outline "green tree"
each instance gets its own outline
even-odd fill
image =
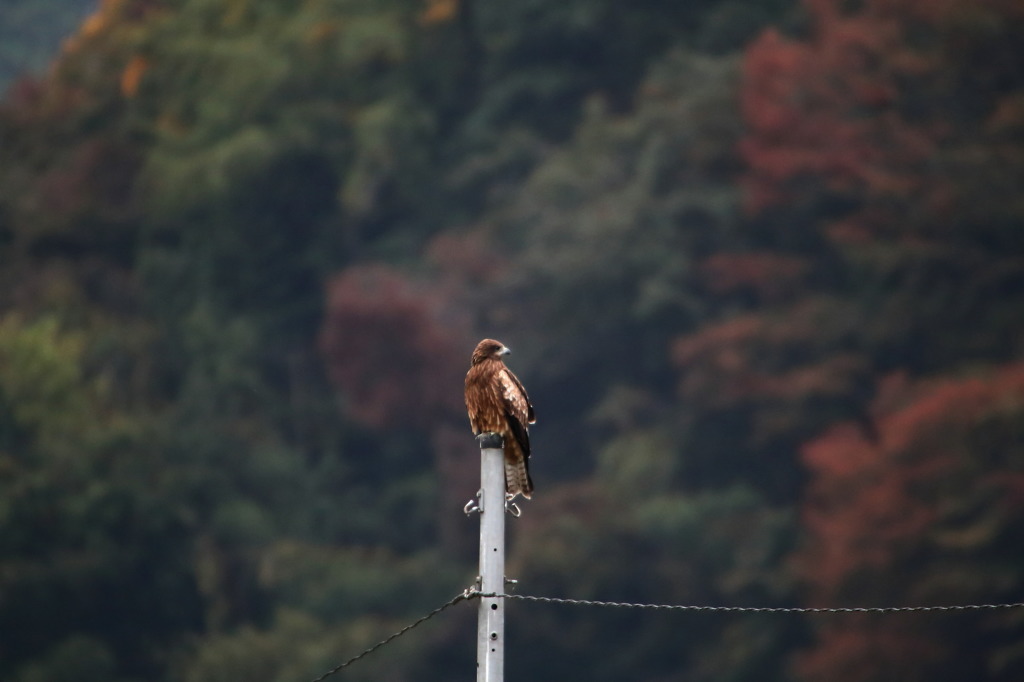
[[[0,485],[2,492],[0,544],[3,568],[1,629],[6,650],[1,669],[5,678],[30,680],[63,675],[78,666],[83,674],[111,680],[150,675],[159,670],[165,638],[196,629],[201,625],[201,605],[190,562],[187,514],[177,498],[164,465],[151,449],[152,431],[145,415],[129,415],[117,409],[104,376],[89,372],[84,334],[61,330],[55,318],[44,318],[28,323],[9,313],[0,324]]]

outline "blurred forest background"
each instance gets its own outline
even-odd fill
[[[475,341],[493,335],[516,350],[510,361],[536,403],[534,498],[511,524],[509,571],[524,594],[664,603],[760,606],[936,605],[1024,601],[1024,3],[1013,0],[104,0],[81,22],[82,2],[4,0],[2,55],[8,87],[0,108],[0,676],[7,682],[307,681],[457,594],[475,580],[477,521],[460,510],[478,487],[478,454],[462,407],[462,381]],[[508,611],[510,680],[941,681],[1024,679],[1024,611],[819,616],[612,611],[512,602]],[[345,671],[345,680],[471,680],[475,667],[475,609],[461,605]],[[45,38],[12,39],[15,12],[60,50],[34,77],[10,78]],[[58,16],[76,20],[61,43]]]

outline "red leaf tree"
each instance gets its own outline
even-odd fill
[[[740,148],[750,168],[745,179],[748,207],[755,212],[778,205],[814,199],[831,205],[835,212],[853,208],[845,218],[833,221],[831,233],[843,242],[877,236],[938,235],[969,213],[978,218],[979,196],[995,198],[993,190],[1006,190],[1006,177],[1019,177],[1024,165],[1020,134],[1024,120],[1019,42],[1024,31],[1024,6],[1011,0],[867,0],[853,4],[830,0],[805,0],[811,26],[807,40],[791,40],[769,30],[746,51],[741,103],[749,131]],[[999,213],[993,205],[983,211]]]
[[[1024,365],[1004,366],[990,377],[936,382],[911,382],[898,375],[889,378],[871,407],[878,434],[874,439],[854,424],[840,424],[806,446],[802,456],[813,477],[802,513],[809,540],[796,559],[815,606],[947,605],[1019,601],[1024,593],[1024,578],[1019,563],[1024,534],[1024,404]],[[1024,635],[1018,613],[894,614],[831,618],[821,621],[816,645],[799,659],[797,667],[802,679],[857,682],[898,679],[907,680],[1019,679],[1024,672]]]
[[[442,544],[450,550],[467,549],[466,527],[453,513],[476,488],[475,452],[462,401],[462,386],[472,346],[464,313],[455,311],[443,285],[418,284],[393,269],[379,264],[351,267],[333,278],[327,285],[325,318],[318,341],[330,378],[343,396],[345,414],[370,429],[411,433],[423,443],[417,449],[426,457],[432,457],[437,476],[446,483],[440,487],[437,526]]]
[[[351,416],[371,428],[425,428],[440,420],[462,415],[461,381],[468,364],[467,337],[458,319],[445,319],[451,316],[443,307],[443,298],[425,287],[419,287],[402,275],[384,265],[352,267],[337,276],[328,284],[325,319],[320,338],[320,345],[331,378],[347,399],[346,409]]]
[[[741,101],[748,132],[739,149],[747,165],[744,181],[748,211],[754,225],[778,230],[754,241],[775,241],[804,256],[806,273],[821,285],[812,329],[798,323],[812,307],[804,300],[761,295],[752,311],[684,340],[676,351],[691,381],[701,373],[729,377],[745,399],[775,385],[774,399],[797,395],[803,371],[827,365],[829,355],[855,360],[857,381],[831,383],[851,398],[849,414],[801,449],[812,479],[802,515],[809,541],[795,558],[815,605],[938,604],[1020,600],[1024,587],[1017,559],[1024,534],[1024,509],[1021,505],[1022,417],[1021,318],[1021,193],[1009,179],[1024,177],[1024,4],[1003,0],[804,0],[809,24],[800,39],[768,31],[746,51]],[[822,621],[815,646],[798,660],[797,672],[808,681],[1020,679],[1024,634],[1011,613],[860,615]],[[755,380],[772,369],[782,383]],[[748,267],[747,282],[769,290]]]

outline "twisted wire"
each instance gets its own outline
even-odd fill
[[[481,598],[497,598],[533,602],[579,606],[700,612],[767,613],[872,613],[973,611],[1024,608],[1024,602],[988,604],[921,606],[855,607],[774,607],[653,604],[547,597],[502,593],[483,593],[474,588],[469,588],[444,604],[311,681],[319,682],[361,659],[460,602]]]
[[[559,598],[499,593],[479,593],[474,596],[493,598],[500,598],[524,601],[582,606],[704,612],[775,613],[881,613],[986,610],[1020,608],[1024,607],[1024,602],[995,604],[982,604],[927,606],[852,607],[763,607],[741,606],[720,606],[636,603]]]
[[[313,680],[311,682],[320,682],[326,678],[337,673],[343,669],[389,643],[449,608],[462,601],[469,600],[479,596],[480,594],[467,589],[446,603],[399,630],[344,662],[329,670]]]

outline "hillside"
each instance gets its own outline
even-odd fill
[[[523,594],[633,602],[757,606],[871,606],[1024,602],[1024,316],[1024,10],[1008,0],[843,0],[662,2],[435,0],[107,0],[69,36],[51,70],[13,86],[0,109],[0,679],[16,682],[310,680],[460,593],[476,576],[476,524],[461,511],[478,486],[477,454],[462,406],[462,380],[478,338],[503,340],[537,410],[531,469],[537,492],[510,524],[509,571]],[[517,602],[508,605],[508,679],[755,681],[1016,680],[1024,676],[1024,627],[1018,610],[817,616],[596,610]],[[474,668],[475,611],[458,606],[344,672],[350,680],[465,680]]]

